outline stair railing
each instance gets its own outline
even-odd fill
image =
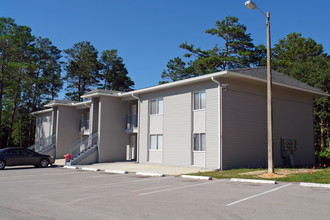
[[[66,148],[66,153],[72,154],[71,155],[71,157],[72,159],[78,156],[79,156],[79,154],[87,150],[94,145],[97,145],[98,139],[98,133],[96,130],[96,132],[84,138],[83,138],[70,146]]]
[[[49,147],[49,146],[54,144],[55,146],[56,138],[56,134],[49,136],[45,138],[40,139],[39,141],[29,147],[28,148],[28,149],[33,150],[37,152],[39,152],[44,151],[42,150]]]

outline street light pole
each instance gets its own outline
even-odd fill
[[[266,16],[267,20],[267,24],[266,22],[267,28],[267,130],[268,152],[268,173],[274,173],[274,157],[273,136],[273,120],[272,99],[272,82],[271,61],[271,49],[270,28],[270,14],[268,11],[266,14],[251,1],[247,1],[246,0],[245,5],[248,9],[257,9],[262,12],[262,14]]]

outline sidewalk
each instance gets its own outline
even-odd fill
[[[94,168],[99,169],[103,171],[108,170],[116,170],[127,171],[133,173],[139,172],[156,173],[167,175],[179,175],[200,172],[212,171],[209,169],[185,167],[177,167],[165,166],[154,164],[141,164],[134,162],[128,161],[126,162],[120,162],[102,163],[98,163],[87,165],[73,165],[79,168]],[[57,159],[55,165],[64,165],[65,163],[64,159]]]

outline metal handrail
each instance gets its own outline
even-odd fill
[[[126,117],[126,129],[132,129],[137,128],[138,124],[137,126],[138,123],[137,122],[138,117],[137,119],[137,115],[133,115],[127,114]]]
[[[89,130],[89,120],[80,120],[80,131],[84,131],[87,130],[85,131]]]
[[[29,147],[28,148],[28,149],[33,150],[37,152],[41,152],[44,149],[53,144],[55,144],[56,140],[56,134],[52,135],[47,137],[48,138],[43,138],[41,139],[37,142]]]
[[[94,145],[97,145],[98,139],[98,133],[97,131],[91,135],[88,136],[78,141],[70,146],[66,148],[66,153],[67,153],[71,154],[71,158],[73,158],[79,154],[87,150]]]

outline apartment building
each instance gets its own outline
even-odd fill
[[[214,169],[225,169],[247,167],[263,167],[267,165],[267,119],[266,86],[266,68],[262,67],[224,71],[128,92],[121,92],[96,89],[83,95],[85,102],[75,102],[55,100],[47,104],[45,110],[33,113],[37,117],[36,136],[36,142],[55,136],[52,147],[57,157],[62,157],[66,153],[72,154],[71,164],[85,164],[99,162],[106,162],[132,160],[145,164],[149,163],[163,165],[188,167],[193,166]],[[313,98],[328,95],[297,80],[273,70],[273,106],[274,158],[276,166],[291,164],[300,165],[314,163],[313,110]],[[40,144],[41,148],[46,148]]]

